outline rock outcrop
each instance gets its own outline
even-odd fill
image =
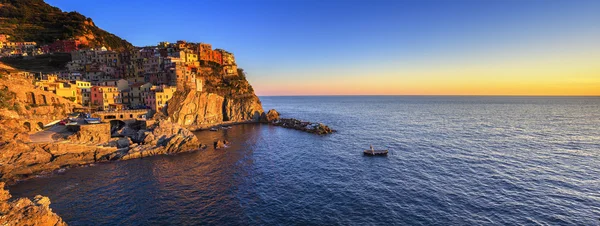
[[[177,91],[174,96],[169,102],[168,108],[167,112],[171,121],[189,128],[200,125],[206,125],[217,124],[225,122],[244,122],[251,121],[258,122],[263,111],[260,100],[254,94],[241,97],[225,97],[215,93],[199,92],[192,90],[185,90],[183,91]]]
[[[226,148],[226,146],[229,142],[226,140],[219,140],[215,141],[213,145],[214,145],[214,149],[221,149]]]
[[[98,162],[118,160],[124,160],[149,156],[193,151],[203,148],[197,138],[193,133],[177,124],[164,120],[148,121],[149,126],[134,126],[140,129],[135,132],[133,137],[111,138],[105,134],[110,134],[108,124],[88,125],[99,130],[93,131],[84,128],[65,141],[52,143],[27,143],[17,140],[13,140],[0,144],[0,180],[9,182],[46,172],[50,172],[61,168],[78,166]]]
[[[51,202],[48,197],[41,196],[39,195],[35,197],[33,201],[27,198],[20,198],[9,202],[11,196],[8,191],[4,189],[5,185],[4,182],[0,182],[0,225],[11,225],[54,226],[68,225],[56,214],[55,214],[49,206]]]
[[[261,122],[266,123],[270,123],[279,120],[280,116],[280,114],[274,109],[272,109],[267,112],[268,113],[263,113],[263,115],[261,115]]]
[[[202,147],[195,134],[175,123],[169,122],[165,120],[159,120],[147,129],[150,131],[139,130],[139,135],[136,139],[144,141],[139,145],[130,146],[128,150],[119,158],[124,160],[164,154],[170,154],[193,151],[200,149]]]
[[[291,118],[291,119],[282,118],[275,121],[271,122],[271,125],[279,126],[281,127],[294,129],[320,135],[330,134],[336,131],[332,129],[325,125],[321,123],[317,123],[309,122]]]

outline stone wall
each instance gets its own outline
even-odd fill
[[[109,141],[111,137],[111,129],[109,123],[103,123],[99,124],[88,124],[79,126],[79,131],[69,137],[69,140],[74,143],[93,144],[99,144],[104,143]]]

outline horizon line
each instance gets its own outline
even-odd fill
[[[309,97],[328,96],[333,97],[340,96],[338,97],[349,96],[408,96],[432,96],[432,97],[436,96],[459,97],[596,97],[600,98],[600,95],[519,95],[505,94],[507,95],[501,94],[497,95],[475,94],[461,94],[463,95],[457,94],[304,94],[300,95],[256,95],[259,97]]]

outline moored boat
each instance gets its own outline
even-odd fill
[[[384,156],[388,154],[388,150],[375,150],[372,149],[368,150],[364,150],[364,155],[375,156]]]

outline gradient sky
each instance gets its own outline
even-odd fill
[[[209,1],[175,0],[164,1],[144,0],[114,0],[92,1],[70,0],[45,0],[65,11],[77,11],[93,19],[98,26],[123,38],[138,46],[154,45],[160,41],[183,40],[212,43],[214,48],[222,48],[233,52],[240,67],[244,68],[258,95],[323,95],[374,94],[445,95],[600,95],[600,1],[569,0],[565,1],[490,1],[486,0],[476,1],[394,1],[390,0],[372,1],[319,1],[297,0],[257,1],[244,0],[238,1],[213,0]]]

